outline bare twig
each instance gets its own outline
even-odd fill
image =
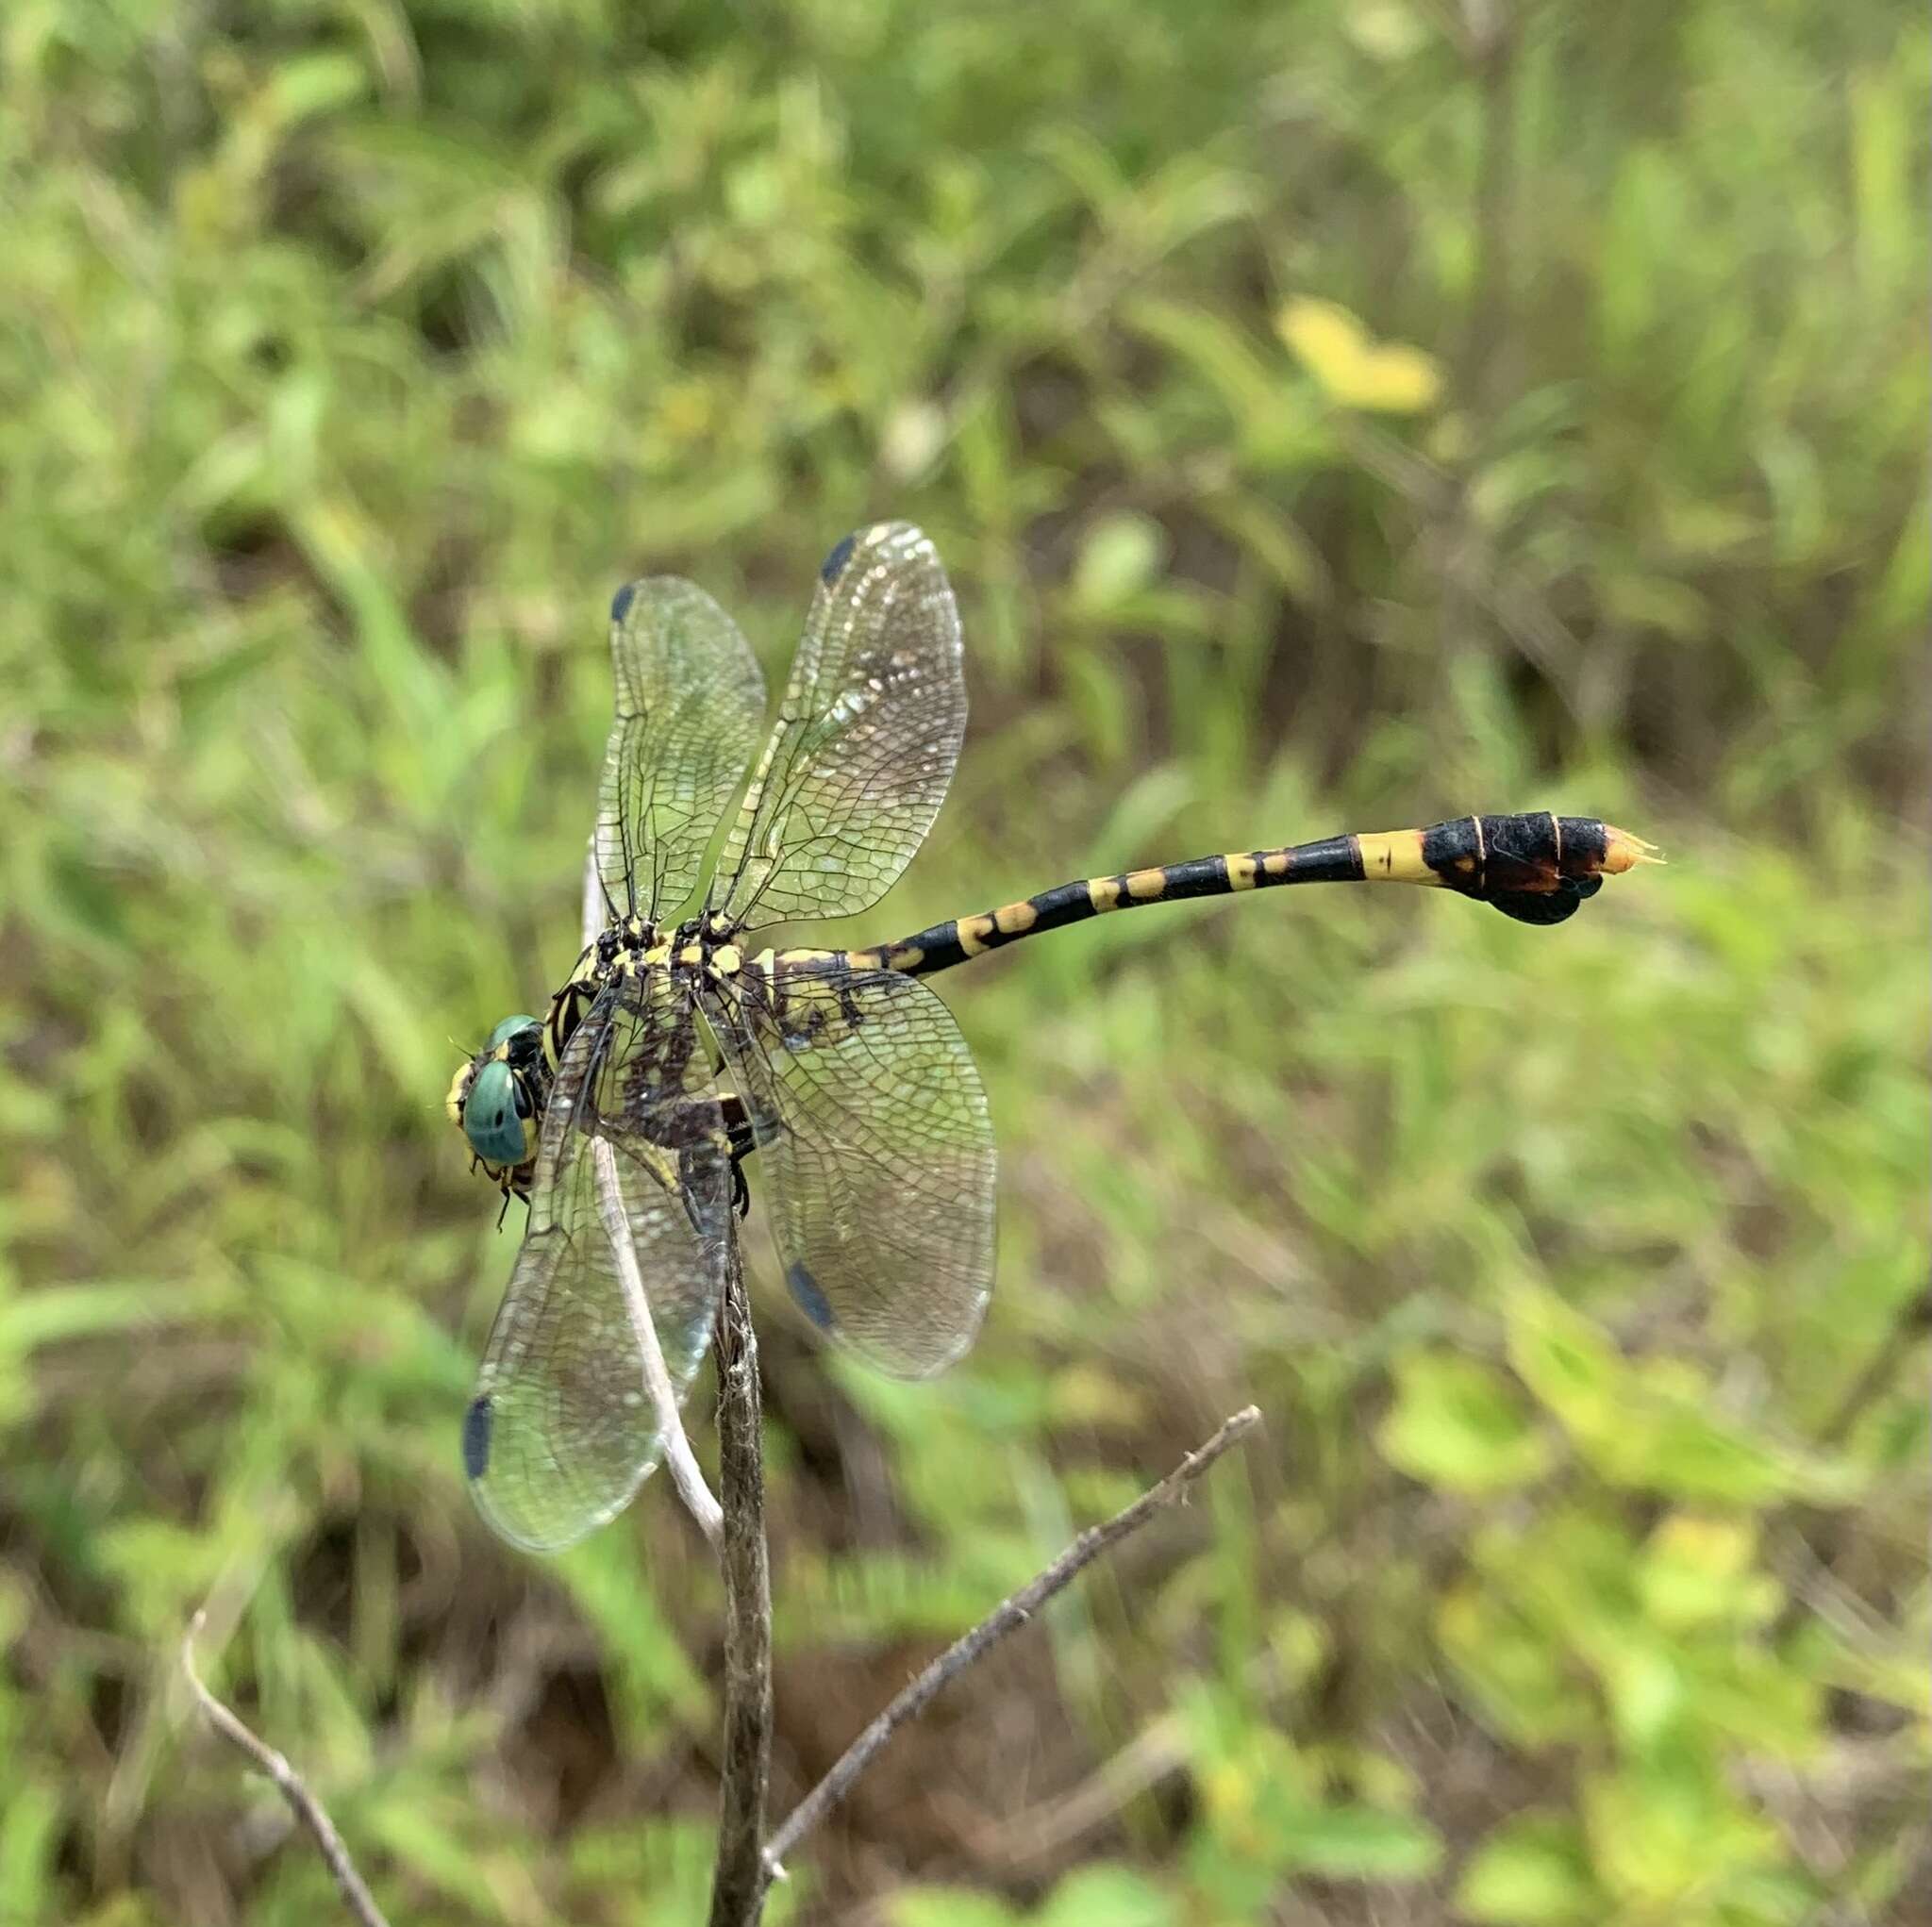
[[[668,1468],[677,1491],[708,1540],[718,1546],[724,1523],[720,1503],[708,1487],[681,1423],[677,1397],[669,1377],[629,1230],[611,1146],[602,1136],[592,1138],[591,1152],[596,1170],[600,1216],[611,1244],[625,1302],[642,1359],[644,1385],[652,1404]]]
[[[1191,1485],[1259,1420],[1259,1409],[1251,1405],[1230,1417],[1208,1440],[1188,1455],[1169,1475],[1113,1518],[1082,1533],[1053,1564],[925,1668],[861,1734],[773,1834],[765,1852],[766,1879],[781,1877],[783,1856],[831,1810],[900,1726],[917,1716],[946,1685],[1011,1631],[1024,1623],[1084,1568],[1136,1531],[1158,1510],[1183,1497]]]
[[[213,1728],[279,1788],[299,1823],[313,1839],[351,1914],[361,1927],[388,1927],[388,1922],[356,1869],[344,1844],[329,1818],[285,1757],[257,1737],[247,1726],[203,1684],[195,1665],[194,1645],[206,1620],[206,1607],[195,1612],[181,1645],[181,1668],[203,1716]]]
[[[724,1528],[721,1557],[726,1598],[724,1646],[724,1731],[720,1824],[709,1927],[754,1927],[760,1914],[768,1878],[762,1846],[773,1719],[770,1583],[764,1527],[758,1362],[735,1226],[729,1239],[726,1279],[714,1338],[719,1387],[718,1425]]]
[[[726,1280],[714,1337],[719,1383],[720,1474],[728,1510],[710,1493],[689,1444],[657,1334],[622,1199],[612,1147],[600,1137],[592,1143],[602,1219],[616,1260],[669,1470],[680,1497],[720,1555],[726,1593],[724,1749],[719,1840],[710,1919],[714,1927],[756,1927],[766,1885],[761,1852],[772,1722],[770,1586],[763,1524],[763,1488],[758,1359],[735,1226],[728,1235]],[[594,832],[587,851],[582,894],[582,936],[588,949],[607,917]]]

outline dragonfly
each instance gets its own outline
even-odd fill
[[[890,1374],[918,1378],[941,1370],[974,1343],[993,1287],[996,1160],[986,1094],[966,1040],[925,977],[1047,930],[1143,905],[1308,883],[1400,883],[1445,888],[1532,925],[1564,922],[1611,876],[1655,857],[1649,844],[1597,819],[1548,814],[1471,815],[1424,828],[1339,836],[1081,879],[870,949],[757,947],[761,929],[868,910],[904,872],[941,806],[963,739],[967,708],[958,608],[933,542],[912,524],[892,521],[847,535],[825,557],[779,708],[754,763],[767,703],[758,661],[733,619],[694,583],[658,575],[620,588],[609,608],[616,707],[603,768],[591,857],[606,922],[541,1018],[508,1018],[456,1075],[447,1106],[487,1175],[528,1204],[527,1225],[462,1424],[462,1459],[478,1509],[500,1537],[533,1551],[568,1546],[619,1514],[663,1450],[616,1254],[600,1214],[593,1141],[606,1140],[659,1348],[680,1404],[705,1357],[747,1189],[740,1167],[755,1152],[789,1291],[814,1327]]]

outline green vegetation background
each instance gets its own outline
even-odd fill
[[[799,1857],[785,1914],[918,1927],[1357,1921],[1772,1927],[1929,1918],[1924,1175],[1925,24],[1876,0],[1308,5],[283,0],[258,7],[12,0],[4,14],[0,846],[0,1921],[307,1923],[334,1917],[325,1879],[269,1793],[187,1719],[173,1664],[183,1621],[210,1595],[213,1677],[310,1773],[398,1923],[690,1920],[705,1886],[717,1724],[717,1579],[665,1488],[569,1558],[535,1563],[491,1541],[461,1490],[456,1419],[514,1246],[440,1111],[459,1050],[508,1008],[537,1008],[575,951],[576,878],[608,703],[603,606],[626,573],[675,569],[719,593],[778,671],[819,557],[850,525],[902,513],[934,531],[961,594],[975,717],[950,805],[873,938],[1093,870],[1491,806],[1600,811],[1670,850],[1553,933],[1423,894],[1319,891],[1130,917],[1027,946],[943,986],[989,1078],[1003,1155],[1001,1285],[982,1344],[945,1380],[907,1388],[823,1356],[764,1291],[781,1659],[778,1786],[795,1793],[923,1656],[1243,1401],[1264,1407],[1266,1439],[958,1693]]]

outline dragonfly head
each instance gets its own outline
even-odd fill
[[[541,1061],[541,1025],[527,1014],[507,1018],[495,1027],[483,1050],[459,1071],[450,1089],[447,1107],[452,1120],[459,1125],[474,1152],[488,1165],[513,1168],[526,1163],[535,1155],[540,1106],[533,1074]]]

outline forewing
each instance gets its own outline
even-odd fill
[[[855,972],[830,960],[823,971],[741,975],[729,988],[708,993],[706,1009],[749,1106],[767,1177],[766,1195],[790,1287],[812,1321],[891,1373],[916,1378],[939,1370],[970,1347],[990,1299],[994,1257],[995,1152],[987,1104],[975,1065],[951,1014],[931,989],[910,976],[886,972]]]
[[[917,527],[897,523],[874,525],[844,540],[826,557],[778,717],[721,857],[711,905],[738,923],[847,915],[873,905],[897,878],[924,839],[948,788],[965,726],[966,702],[957,606],[934,545]]]
[[[657,576],[627,585],[613,598],[610,625],[616,708],[601,782],[595,849],[598,874],[613,904],[653,920],[675,907],[694,891],[708,843],[756,747],[766,702],[761,672],[741,632],[720,606],[693,583]]]
[[[533,1550],[555,1550],[584,1536],[620,1512],[657,1461],[662,1443],[645,1385],[638,1335],[600,1211],[593,1135],[611,1142],[620,1195],[666,1366],[680,1404],[705,1353],[722,1285],[732,1227],[730,1166],[721,1113],[683,993],[665,972],[654,972],[608,987],[572,1036],[550,1097],[540,1142],[526,1234],[490,1338],[462,1435],[465,1465],[480,1512],[501,1537]]]

